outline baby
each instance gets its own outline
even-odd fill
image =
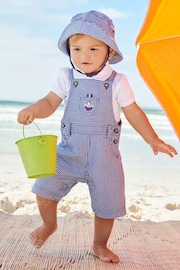
[[[57,204],[79,181],[88,184],[91,199],[91,203],[94,214],[94,237],[92,247],[92,253],[103,261],[116,263],[120,260],[118,255],[108,248],[107,244],[113,227],[114,219],[126,214],[125,205],[124,176],[120,152],[118,146],[122,124],[120,116],[120,107],[131,125],[152,148],[155,155],[159,152],[165,153],[172,157],[177,154],[175,149],[158,138],[144,113],[135,101],[133,93],[125,75],[117,72],[111,68],[110,64],[115,64],[121,61],[122,57],[115,40],[114,26],[110,18],[96,10],[80,14],[73,17],[70,23],[65,29],[60,37],[58,45],[59,49],[69,57],[72,68],[61,68],[57,79],[49,93],[43,98],[19,112],[17,121],[22,124],[29,124],[36,118],[45,118],[53,114],[64,99],[66,103],[65,109],[61,124],[62,141],[57,147],[57,172],[55,176],[36,179],[32,191],[37,195],[37,203],[43,224],[30,234],[31,243],[39,249],[57,228]]]

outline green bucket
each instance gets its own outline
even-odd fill
[[[49,176],[56,174],[56,158],[57,140],[57,136],[53,135],[43,135],[37,124],[33,122],[39,130],[40,134],[39,136],[34,136],[25,138],[24,128],[24,124],[23,127],[23,139],[17,141],[16,144],[17,144],[22,161],[28,178],[41,178]]]

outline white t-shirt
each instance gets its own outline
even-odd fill
[[[133,103],[135,100],[133,92],[128,82],[127,78],[124,74],[118,73],[117,73],[113,81],[112,88],[112,96],[113,106],[114,116],[117,122],[120,120],[120,109],[121,107],[125,107]],[[69,74],[69,68],[61,68],[59,71],[58,76],[55,82],[53,83],[52,88],[52,92],[53,92],[57,95],[66,102],[68,98],[71,84]],[[110,67],[109,63],[107,63],[103,70],[96,75],[92,77],[89,77],[84,74],[82,74],[74,69],[73,71],[73,75],[75,79],[87,79],[91,80],[94,79],[102,81],[104,81],[109,78],[112,73],[113,69]]]

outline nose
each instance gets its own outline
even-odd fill
[[[81,61],[87,61],[89,58],[89,56],[87,52],[82,52],[80,56]]]

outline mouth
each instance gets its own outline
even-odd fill
[[[81,62],[82,65],[88,65],[92,63],[89,62]]]
[[[79,67],[83,72],[87,73],[91,72],[92,68],[92,64],[89,62],[81,62],[79,66]]]
[[[90,67],[91,69],[91,63],[87,62],[82,62],[81,64],[81,68],[88,70],[87,69],[89,70]]]

